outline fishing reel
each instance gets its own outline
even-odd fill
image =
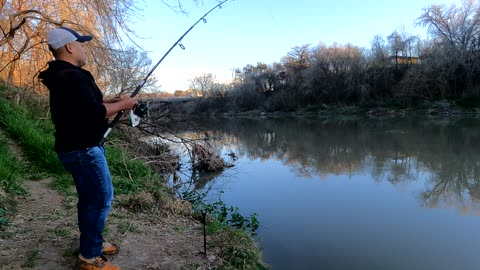
[[[130,111],[130,118],[131,126],[133,127],[137,126],[140,122],[141,119],[145,117],[148,113],[148,106],[144,103],[137,103],[134,108]]]

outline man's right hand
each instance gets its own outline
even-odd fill
[[[116,102],[110,103],[103,103],[106,109],[106,114],[105,118],[107,118],[107,119],[121,111],[127,110],[131,110],[138,102],[137,98],[135,97],[126,96],[121,98]]]
[[[121,102],[123,105],[123,110],[129,110],[133,109],[133,108],[138,102],[137,98],[136,97],[124,96],[126,97],[122,97],[119,102]]]

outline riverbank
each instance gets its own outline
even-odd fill
[[[0,142],[3,147],[0,152],[0,263],[0,269],[70,269],[74,266],[78,252],[78,230],[76,224],[76,193],[71,178],[60,165],[53,150],[53,127],[46,111],[45,100],[39,97],[26,105],[16,105],[7,99],[0,97]],[[255,269],[262,264],[260,250],[248,233],[225,226],[219,226],[212,217],[207,217],[207,254],[203,253],[203,224],[198,218],[191,203],[174,197],[163,176],[150,168],[124,146],[129,143],[123,140],[121,134],[112,134],[106,146],[107,155],[116,193],[113,208],[108,220],[104,233],[107,239],[120,245],[120,254],[110,258],[113,263],[118,263],[125,269]],[[1,92],[7,90],[2,88],[0,94],[9,95]]]
[[[261,109],[254,109],[243,111],[234,109],[234,107],[225,106],[230,109],[220,110],[213,106],[204,105],[215,102],[209,102],[208,99],[195,98],[185,99],[150,100],[149,105],[152,109],[152,114],[159,113],[173,115],[177,117],[184,118],[214,116],[237,117],[246,117],[251,118],[262,117],[270,117],[275,118],[305,116],[312,117],[332,117],[353,115],[358,116],[383,117],[414,116],[422,115],[425,116],[444,116],[467,115],[475,115],[480,114],[480,99],[476,98],[466,98],[458,100],[449,100],[445,99],[434,101],[423,100],[417,102],[415,106],[403,106],[395,103],[386,105],[366,104],[368,105],[333,105],[323,104],[285,111],[269,111]]]

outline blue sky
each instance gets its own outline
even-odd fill
[[[374,35],[381,34],[384,38],[403,25],[408,32],[425,35],[426,29],[413,26],[414,22],[422,13],[423,8],[432,4],[460,5],[461,0],[404,0],[400,1],[378,0],[363,1],[347,0],[323,1],[317,0],[230,0],[224,4],[222,9],[217,9],[207,17],[207,23],[200,22],[182,41],[187,50],[177,47],[167,56],[154,73],[161,85],[161,90],[171,92],[177,89],[186,90],[189,85],[188,80],[203,73],[213,73],[220,83],[231,79],[233,69],[260,62],[269,64],[280,61],[293,47],[308,44],[315,46],[321,42],[330,45],[336,42],[342,44],[350,43],[359,46],[369,48]],[[205,0],[197,6],[190,0],[181,0],[188,11],[187,15],[174,12],[160,1],[147,0],[141,5],[140,18],[132,18],[132,27],[142,39],[137,39],[137,44],[147,51],[154,64],[159,60],[180,36],[206,12],[217,3],[212,0]],[[175,3],[177,0],[164,0],[168,3]]]

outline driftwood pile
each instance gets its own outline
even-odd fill
[[[192,168],[197,171],[212,172],[221,171],[228,167],[232,167],[233,165],[225,162],[223,158],[221,158],[219,154],[217,154],[214,148],[208,144],[203,145],[198,143],[194,143],[190,150],[191,154],[191,158]]]
[[[127,141],[123,146],[133,153],[146,164],[154,168],[157,172],[166,173],[171,173],[175,175],[175,172],[180,169],[180,158],[167,143],[162,143],[162,141],[167,141],[174,144],[172,139],[164,138],[157,134],[158,141],[154,142],[151,141],[147,142],[137,139],[142,135],[140,131],[132,131],[132,129],[125,129],[123,134],[127,136]],[[177,143],[184,146],[188,153],[193,171],[204,172],[217,172],[233,166],[232,164],[228,163],[221,157],[217,148],[210,144],[211,140],[207,138],[201,139],[191,139],[177,138]],[[112,142],[118,146],[119,142]]]

